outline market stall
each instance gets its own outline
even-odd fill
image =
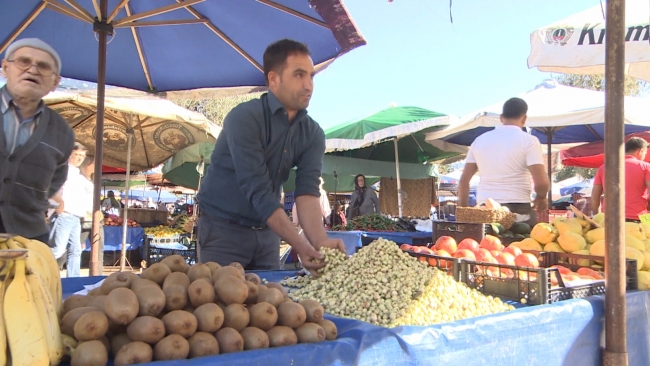
[[[337,325],[339,336],[335,341],[250,351],[171,362],[157,362],[156,365],[203,365],[215,362],[231,365],[268,365],[270,360],[274,360],[274,364],[335,365],[409,365],[440,364],[466,366],[469,360],[476,365],[601,365],[600,337],[603,330],[604,296],[595,296],[590,298],[563,301],[548,305],[526,306],[510,312],[480,317],[426,327],[412,326],[385,328],[350,319],[326,316]],[[629,365],[650,365],[650,309],[650,293],[634,291],[627,294],[627,313]],[[82,289],[84,285],[96,283],[104,277],[83,277],[62,279],[64,298]],[[278,282],[285,277],[294,275],[292,271],[255,272],[271,282]]]
[[[104,251],[120,251],[122,246],[122,242],[123,228],[120,226],[103,226],[104,234]],[[142,246],[144,241],[145,233],[143,227],[128,227],[126,236],[127,250],[133,250]],[[90,251],[90,238],[87,238],[85,251]]]

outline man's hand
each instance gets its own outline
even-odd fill
[[[297,246],[293,246],[292,249],[296,251],[301,263],[303,267],[307,270],[313,275],[317,274],[316,270],[323,268],[325,265],[325,263],[315,263],[314,260],[317,259],[321,260],[325,257],[310,245],[308,244]]]
[[[346,249],[344,244],[342,240],[340,239],[336,239],[328,238],[318,243],[314,243],[314,247],[318,250],[320,251],[320,248],[326,247],[334,249],[337,249],[347,255]]]
[[[533,208],[539,213],[541,213],[548,209],[548,199],[545,197],[538,197],[534,200],[533,204]]]
[[[64,212],[64,203],[62,202],[56,207],[55,212],[58,214],[60,214]]]

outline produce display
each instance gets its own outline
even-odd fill
[[[315,301],[292,302],[281,285],[272,283],[263,284],[257,274],[245,273],[242,266],[236,263],[223,267],[213,262],[189,266],[181,256],[172,255],[144,270],[140,276],[125,272],[113,273],[97,288],[90,291],[87,296],[72,295],[63,302],[60,321],[62,337],[71,350],[71,365],[105,365],[111,354],[116,366],[149,362],[153,360],[174,360],[263,348],[318,342],[336,339],[337,331],[335,324],[323,318],[323,308]]]
[[[122,226],[124,222],[123,218],[115,215],[108,215],[108,216],[104,218],[103,223],[104,226]],[[127,218],[127,226],[134,227],[139,227],[140,225],[134,220],[130,218]]]
[[[344,258],[335,250],[321,249],[329,266],[320,277],[307,276],[284,280],[281,284],[295,288],[289,292],[289,297],[297,301],[314,300],[322,304],[325,311],[333,315],[352,318],[378,325],[392,327],[402,325],[428,325],[501,312],[515,309],[510,305],[503,303],[500,299],[484,295],[456,281],[445,273],[422,262],[400,250],[396,243],[382,239],[378,239],[360,250],[348,259]]]
[[[59,267],[48,246],[41,242],[17,236],[13,237],[3,234],[0,238],[0,365],[46,365],[57,365],[65,354],[65,345],[61,336],[58,318],[61,307],[62,292]]]
[[[157,238],[172,238],[184,233],[185,233],[185,230],[178,228],[174,228],[160,225],[153,227],[148,227],[144,228],[145,235]]]
[[[358,216],[350,220],[345,226],[339,225],[334,226],[330,229],[333,231],[366,231],[370,232],[374,231],[389,232],[401,232],[405,230],[396,223],[396,222],[384,216],[377,214]]]

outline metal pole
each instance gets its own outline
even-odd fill
[[[100,237],[100,230],[102,230],[100,223],[102,215],[100,210],[101,204],[100,200],[102,173],[103,149],[104,109],[106,70],[107,38],[109,33],[112,34],[112,29],[101,23],[101,20],[105,21],[108,11],[108,0],[101,0],[100,5],[101,14],[97,14],[100,20],[96,19],[93,29],[98,35],[98,60],[97,93],[96,132],[95,155],[94,185],[93,198],[93,219],[91,233],[91,255],[89,265],[89,276],[96,276],[101,274],[100,266],[104,263],[99,263]]]
[[[545,213],[542,214],[545,219],[545,223],[550,221],[549,215],[549,211],[552,207],[552,201],[553,203],[552,196],[552,142],[553,132],[550,127],[547,131],[547,166],[549,182],[548,199],[548,208]]]
[[[626,288],[624,238],[624,204],[625,200],[624,181],[624,138],[623,131],[624,109],[625,19],[625,0],[610,0],[607,2],[605,52],[605,177],[605,240],[606,244],[605,255],[605,271],[607,282],[605,301],[605,337],[606,345],[603,354],[603,366],[628,366],[626,343]]]
[[[398,143],[397,138],[394,139],[395,155],[396,170],[398,201],[398,211],[399,217],[402,217],[402,203],[401,186],[400,175],[399,164]]]
[[[129,198],[130,186],[130,174],[131,152],[132,141],[134,132],[132,127],[132,115],[130,115],[129,127],[127,131],[127,158],[126,179],[125,183],[126,187],[126,197]],[[126,253],[126,243],[128,227],[128,205],[125,205],[123,211],[123,226],[122,241],[120,259],[120,271],[125,271]]]

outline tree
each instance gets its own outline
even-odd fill
[[[244,94],[220,98],[208,99],[172,99],[173,102],[183,107],[193,111],[201,113],[206,117],[221,127],[226,116],[234,107],[243,102],[257,98],[263,93],[247,93],[249,94]]]
[[[569,166],[563,166],[557,173],[554,178],[554,182],[559,182],[566,179],[576,176],[576,175],[586,180],[594,177],[596,173],[597,169],[585,168]]]
[[[554,77],[554,80],[563,85],[599,91],[604,91],[605,87],[605,79],[603,74],[591,75],[563,74]],[[630,96],[638,96],[649,89],[648,84],[649,83],[627,76],[625,78],[625,95]]]

